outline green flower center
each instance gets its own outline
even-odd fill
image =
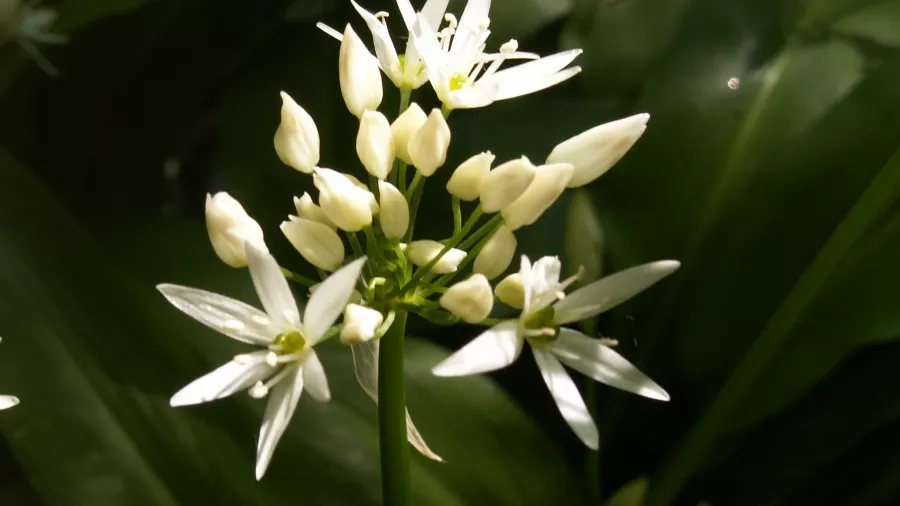
[[[449,89],[452,91],[456,91],[462,89],[467,83],[467,76],[458,73],[451,76],[449,83]]]
[[[277,335],[274,340],[274,344],[281,348],[281,354],[288,354],[300,352],[306,348],[306,341],[302,334],[299,331],[293,330],[288,332],[284,332]]]
[[[559,332],[559,326],[554,323],[555,315],[555,310],[551,305],[528,316],[523,323],[524,328],[532,330],[541,330],[548,329],[552,330],[552,334],[548,333],[528,337],[531,342],[540,344],[554,341],[558,338]]]
[[[398,55],[400,69],[401,73],[405,73],[406,69],[406,58],[405,54],[400,54],[402,55]],[[416,76],[421,75],[425,70],[424,64],[420,60],[418,67],[416,71]]]

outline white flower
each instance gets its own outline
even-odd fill
[[[381,69],[390,80],[399,88],[411,90],[419,87],[429,80],[422,62],[410,36],[408,38],[405,54],[398,54],[385,21],[388,13],[380,12],[374,14],[364,9],[357,2],[350,0],[354,7],[366,23],[372,34],[375,53]],[[428,22],[430,26],[437,27],[445,13],[449,0],[427,0],[420,13]],[[408,34],[412,29],[417,15],[409,0],[398,0],[397,3]],[[321,23],[317,23],[318,28],[340,41],[343,37],[339,32]]]
[[[643,113],[594,127],[560,143],[553,149],[547,158],[546,163],[571,163],[574,167],[574,175],[568,183],[569,188],[579,187],[589,183],[601,176],[625,155],[646,130],[649,114]]]
[[[320,192],[319,202],[323,211],[330,221],[343,230],[351,232],[359,231],[371,224],[373,219],[373,206],[377,210],[377,203],[372,193],[360,185],[349,176],[330,169],[318,168],[314,169],[313,183]]]
[[[624,358],[598,340],[571,329],[559,327],[602,313],[625,301],[675,271],[680,264],[675,261],[659,261],[627,269],[590,284],[565,297],[563,291],[577,276],[560,282],[560,263],[556,257],[544,257],[532,265],[523,255],[519,275],[524,289],[522,313],[518,319],[504,321],[487,330],[434,368],[433,373],[439,376],[459,376],[487,372],[508,366],[518,358],[525,341],[529,343],[546,384],[566,421],[587,446],[596,450],[599,441],[596,427],[573,381],[563,367],[562,363],[600,382],[653,399],[669,400],[668,394]]]
[[[0,410],[4,410],[16,406],[20,402],[18,398],[14,396],[8,395],[0,395]]]
[[[320,155],[320,140],[316,125],[311,116],[285,92],[280,92],[283,103],[281,111],[281,120],[274,137],[274,145],[276,153],[282,162],[291,167],[304,173],[311,173],[314,167],[318,164]]]
[[[381,112],[367,110],[363,112],[360,122],[356,143],[357,154],[367,172],[380,180],[386,179],[394,164],[395,153],[391,125],[385,116]]]
[[[318,222],[326,225],[333,229],[336,228],[335,224],[331,221],[320,207],[315,204],[311,196],[305,191],[301,197],[294,197],[294,204],[299,217]]]
[[[568,163],[557,163],[538,166],[535,171],[535,176],[525,191],[513,202],[501,210],[504,222],[512,231],[524,226],[533,224],[561,195],[564,191],[573,174],[573,165]]]
[[[219,192],[214,196],[207,194],[205,210],[207,231],[212,245],[217,255],[223,262],[232,267],[238,268],[247,266],[247,260],[245,252],[245,242],[252,242],[259,247],[265,248],[262,228],[245,211],[240,203],[225,192]]]
[[[395,155],[402,160],[409,164],[413,163],[410,157],[408,150],[409,143],[413,136],[422,126],[427,121],[427,116],[421,108],[415,103],[411,103],[402,114],[399,115],[391,125],[391,131],[394,144]]]
[[[483,52],[488,35],[490,0],[469,0],[457,25],[455,17],[447,15],[449,26],[437,32],[439,25],[421,13],[412,27],[410,37],[422,59],[429,79],[438,97],[446,108],[452,109],[481,107],[497,101],[516,97],[542,90],[570,78],[580,72],[580,66],[566,68],[582,51],[578,49],[564,51],[541,59],[537,54],[518,52],[518,42],[512,40],[502,45],[497,54],[487,54]],[[502,63],[509,59],[533,59],[533,61],[502,70],[498,70]]]
[[[262,479],[276,446],[291,418],[304,387],[315,400],[324,402],[330,400],[330,391],[322,365],[313,349],[340,315],[356,283],[365,258],[358,259],[329,276],[310,298],[301,321],[297,306],[286,280],[274,258],[265,251],[247,242],[247,254],[251,276],[265,312],[239,301],[207,291],[177,285],[163,284],[157,287],[174,306],[205,325],[233,339],[259,347],[257,351],[236,356],[233,360],[184,387],[171,398],[171,406],[191,405],[223,398],[245,388],[255,398],[269,396],[262,424],[257,450],[256,477]]]
[[[458,166],[454,171],[447,184],[446,188],[450,194],[464,201],[472,201],[478,198],[481,193],[483,182],[490,170],[490,167],[496,157],[489,152],[482,152],[471,157]]]
[[[289,216],[289,221],[282,222],[280,228],[286,237],[304,259],[316,267],[328,271],[334,271],[340,266],[344,258],[344,247],[340,237],[335,230],[324,224],[311,220],[293,216]]]
[[[473,271],[482,274],[488,279],[494,279],[503,273],[509,266],[513,259],[517,245],[517,241],[511,229],[507,225],[500,226],[492,237],[488,240],[477,255],[473,265]]]
[[[393,185],[385,181],[378,181],[380,201],[380,207],[379,220],[383,232],[386,238],[391,239],[399,239],[405,234],[409,226],[410,216],[408,202],[401,192]]]
[[[383,98],[383,92],[380,73],[376,59],[370,54],[348,23],[345,29],[341,44],[339,55],[339,80],[342,94],[349,111],[355,116],[360,118],[365,110],[377,110]]]
[[[361,305],[351,303],[346,305],[344,309],[344,320],[340,335],[341,342],[345,344],[355,344],[365,342],[371,340],[375,335],[378,329],[382,324],[384,320],[384,316],[378,311]]]
[[[433,259],[443,250],[444,246],[442,243],[431,240],[414,241],[405,246],[401,244],[401,247],[405,248],[405,253],[408,259],[414,264],[420,267],[427,265]],[[455,272],[460,264],[466,256],[466,252],[457,248],[452,248],[440,258],[430,270],[437,274],[444,274]]]
[[[436,170],[444,164],[451,137],[451,132],[441,111],[437,109],[433,109],[419,129],[413,134],[407,145],[407,151],[411,162],[422,175],[428,177],[434,174]]]
[[[477,323],[488,317],[493,306],[493,296],[490,284],[487,278],[481,274],[474,274],[466,280],[457,283],[449,287],[439,300],[440,305],[445,309],[468,323]]]

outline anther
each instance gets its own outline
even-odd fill
[[[266,355],[266,358],[265,360],[268,365],[273,368],[277,366],[278,362],[278,358],[277,354],[271,351]]]
[[[240,365],[248,365],[252,363],[254,359],[250,355],[246,354],[240,354],[233,357],[233,361]]]
[[[444,19],[448,24],[448,28],[452,30],[455,30],[458,26],[458,21],[456,17],[452,14],[449,13],[445,14]]]
[[[374,14],[374,16],[378,19],[384,19],[389,17],[389,13],[385,11],[379,11]]]
[[[250,389],[248,393],[252,397],[256,399],[260,399],[265,397],[268,393],[268,388],[260,380]]]
[[[513,53],[517,51],[518,47],[518,42],[514,39],[510,39],[509,41],[501,45],[499,49],[500,53]]]

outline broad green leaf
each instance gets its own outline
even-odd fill
[[[886,0],[859,10],[838,20],[833,26],[833,30],[839,33],[856,36],[869,39],[877,43],[896,48],[900,46],[900,1],[894,0]]]

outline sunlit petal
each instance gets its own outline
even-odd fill
[[[308,301],[304,313],[304,326],[307,342],[311,345],[317,343],[327,330],[342,313],[352,295],[361,270],[366,260],[366,256],[351,262],[335,272],[319,285]]]
[[[238,391],[246,389],[259,381],[265,380],[268,376],[272,374],[273,370],[264,360],[249,360],[245,363],[231,361],[209,373],[195,380],[177,392],[170,400],[170,405],[174,407],[199,404],[228,396]],[[247,355],[251,358],[256,358],[268,354],[267,349]]]
[[[294,366],[294,370],[285,377],[271,389],[260,432],[257,454],[256,467],[256,477],[259,481],[264,474],[270,462],[275,449],[289,422],[295,410],[304,386],[303,376],[298,367]]]
[[[271,254],[260,249],[248,241],[245,246],[247,254],[249,270],[258,296],[266,311],[275,324],[280,325],[299,326],[300,322],[299,314],[295,300],[286,280],[279,266]]]
[[[532,347],[534,356],[543,378],[563,417],[578,437],[591,449],[599,449],[599,434],[587,408],[574,382],[561,364],[548,351]]]
[[[317,355],[314,351],[310,350],[301,365],[301,373],[303,376],[303,382],[307,391],[314,400],[321,402],[326,402],[330,400],[331,396],[327,378],[322,364]]]
[[[156,287],[175,307],[207,326],[236,340],[247,343],[264,345],[270,343],[277,332],[274,332],[270,326],[270,318],[263,312],[245,303],[219,294],[185,286],[170,284],[161,284]]]
[[[501,323],[487,330],[431,370],[436,376],[461,376],[477,374],[491,371],[505,367],[513,363],[520,354],[524,340],[518,333],[516,320],[510,320]]]

